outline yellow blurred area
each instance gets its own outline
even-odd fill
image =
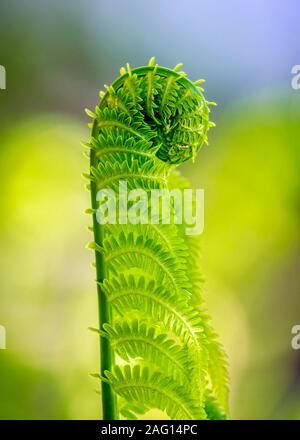
[[[16,406],[21,417],[46,418],[50,417],[89,418],[98,416],[98,399],[92,388],[98,388],[88,376],[88,372],[97,368],[97,341],[88,332],[88,326],[97,324],[97,308],[93,282],[94,274],[90,266],[91,258],[84,246],[90,237],[87,229],[88,219],[83,212],[89,205],[89,194],[84,189],[84,181],[80,176],[87,164],[78,141],[86,135],[79,124],[60,116],[45,115],[25,122],[7,132],[2,140],[1,165],[2,201],[1,232],[1,320],[7,331],[7,352],[0,352],[1,389],[0,418],[10,417],[10,405]],[[18,367],[28,369],[29,378],[25,380],[28,388],[25,395],[11,376],[11,370]],[[44,383],[35,402],[34,392],[39,376],[45,374]],[[6,382],[7,395],[3,396],[3,387]],[[12,411],[11,416],[15,417],[16,413]]]

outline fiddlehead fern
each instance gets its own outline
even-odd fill
[[[87,111],[93,119],[91,141],[86,145],[90,150],[90,172],[87,176],[90,180],[94,241],[89,246],[95,250],[99,302],[101,369],[103,416],[106,420],[121,417],[133,418],[152,408],[158,408],[166,412],[170,418],[186,419],[225,418],[227,414],[227,371],[224,353],[211,326],[201,298],[201,275],[198,268],[198,249],[197,238],[184,234],[184,227],[173,220],[168,223],[159,218],[152,222],[141,220],[132,225],[124,215],[133,205],[133,200],[120,203],[121,195],[116,195],[117,216],[110,222],[99,222],[97,192],[102,189],[116,191],[126,182],[126,190],[142,189],[148,194],[153,190],[177,188],[182,191],[188,184],[174,169],[180,164],[194,157],[207,139],[208,130],[214,124],[209,121],[209,104],[203,96],[200,81],[191,83],[177,65],[174,70],[158,67],[152,58],[147,67],[121,69],[121,75],[105,92],[100,92],[101,100],[94,113]],[[151,204],[143,214],[149,215]]]

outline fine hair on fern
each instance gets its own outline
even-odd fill
[[[205,100],[201,86],[202,80],[191,82],[181,70],[182,64],[177,65],[173,70],[157,66],[153,57],[147,66],[131,69],[129,65],[120,70],[121,76],[100,94],[100,101],[94,112],[86,111],[93,118],[90,142],[86,143],[90,160],[90,172],[86,175],[91,196],[91,207],[86,211],[92,215],[94,240],[88,246],[94,250],[99,309],[99,327],[95,329],[100,339],[100,372],[93,375],[101,380],[101,391],[103,419],[112,420],[121,418],[132,419],[143,416],[148,410],[159,409],[172,419],[222,419],[228,417],[228,381],[226,356],[211,325],[201,294],[202,275],[199,269],[199,253],[198,236],[186,234],[187,221],[176,222],[174,214],[169,222],[137,222],[133,224],[126,221],[102,222],[98,192],[102,189],[113,190],[123,182],[131,189],[141,189],[148,194],[154,190],[184,190],[189,188],[189,184],[176,169],[181,163],[194,159],[202,145],[207,143],[208,129],[214,125],[209,119],[211,103]],[[130,209],[134,202],[127,199],[125,209]],[[173,215],[175,210],[172,202],[171,208]],[[120,195],[115,192],[118,203]]]

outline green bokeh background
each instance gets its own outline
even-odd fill
[[[160,64],[172,67],[182,60],[191,79],[205,77],[207,81],[206,96],[220,105],[211,113],[218,126],[211,131],[210,144],[199,153],[195,164],[184,164],[182,171],[196,187],[205,189],[205,230],[202,236],[202,258],[200,264],[206,277],[205,298],[214,323],[229,356],[231,383],[230,404],[232,418],[261,419],[300,419],[300,352],[291,349],[291,327],[300,323],[299,259],[300,197],[299,163],[300,159],[300,92],[291,88],[291,66],[300,62],[294,35],[289,31],[299,19],[299,3],[266,1],[263,8],[259,1],[229,1],[223,7],[216,1],[158,2],[120,1],[56,1],[5,1],[1,2],[0,27],[0,62],[7,70],[7,89],[0,91],[0,171],[1,197],[0,236],[0,322],[7,330],[7,350],[0,350],[0,419],[91,419],[100,417],[99,397],[94,391],[98,384],[87,373],[98,370],[98,337],[88,331],[88,326],[97,326],[97,308],[92,255],[84,247],[91,238],[87,228],[90,219],[82,213],[90,204],[81,174],[89,167],[79,140],[88,140],[87,119],[82,109],[96,105],[98,89],[118,76],[118,69],[128,61],[134,66],[145,64],[154,53]]]

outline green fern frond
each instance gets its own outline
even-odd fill
[[[151,198],[152,190],[189,189],[189,183],[174,169],[183,162],[194,159],[196,154],[207,141],[207,133],[213,125],[209,120],[210,110],[198,82],[191,83],[177,65],[173,71],[156,65],[152,58],[149,65],[131,70],[129,65],[121,69],[121,76],[100,95],[101,99],[94,112],[87,112],[94,119],[90,143],[84,145],[89,148],[90,170],[84,175],[89,181],[92,207],[89,211],[93,220],[94,241],[88,246],[95,251],[100,321],[99,329],[101,365],[103,415],[105,419],[141,417],[148,409],[159,408],[174,419],[219,419],[227,417],[228,376],[226,356],[212,329],[202,296],[203,275],[199,267],[200,248],[196,237],[185,235],[186,224],[175,222],[175,202],[170,200],[170,218],[160,211],[155,223],[148,221],[153,202]],[[98,223],[100,203],[97,196],[99,190],[114,190],[117,214],[132,207],[132,201],[127,201],[121,206],[118,191],[122,182],[126,182],[126,190],[143,189],[149,197],[149,203],[143,213],[148,220],[134,225],[124,220],[103,224]],[[127,365],[120,368],[120,360]]]
[[[167,375],[171,376],[187,387],[191,386],[191,373],[193,365],[188,354],[188,349],[185,345],[176,343],[173,339],[169,338],[167,334],[158,332],[159,328],[144,320],[135,319],[131,322],[123,321],[116,321],[113,326],[107,323],[104,328],[107,337],[110,338],[112,347],[121,358],[129,363],[133,359],[143,359],[144,363],[154,370],[156,369],[164,371]]]
[[[157,408],[166,412],[171,419],[185,420],[206,419],[206,414],[202,406],[195,400],[189,394],[184,387],[179,387],[173,379],[158,372],[151,373],[148,367],[141,368],[138,364],[132,368],[128,364],[123,368],[115,366],[112,372],[106,371],[105,375],[102,379],[110,384],[117,394],[124,398],[128,403],[129,411],[131,402],[136,403],[141,403],[146,408]]]
[[[118,277],[112,277],[110,281],[105,280],[102,286],[108,301],[117,311],[121,316],[125,316],[127,310],[143,312],[145,316],[155,320],[169,330],[173,331],[177,338],[181,338],[184,343],[190,340],[196,341],[197,336],[204,332],[204,324],[207,318],[206,313],[203,318],[199,310],[189,305],[186,296],[177,295],[175,291],[164,285],[162,277],[156,281],[152,279],[146,280],[145,276],[129,275],[120,274]]]
[[[127,235],[122,231],[118,237],[111,236],[105,239],[103,243],[104,251],[104,259],[109,270],[116,274],[121,270],[125,271],[130,269],[137,268],[141,269],[146,274],[155,272],[160,275],[164,283],[168,286],[170,290],[174,291],[178,297],[183,296],[190,296],[188,279],[179,260],[165,251],[161,244],[155,242],[153,239],[140,235],[136,237],[133,232],[129,232]]]
[[[163,290],[164,285],[162,280],[156,285],[154,280],[146,281],[143,275],[136,279],[132,274],[127,277],[123,275],[117,278],[113,278],[111,282],[105,281],[103,285],[103,289],[106,295],[108,302],[124,320],[129,316],[137,317],[149,320],[158,327],[163,334],[166,333],[176,341],[179,345],[188,347],[188,353],[191,364],[195,365],[194,374],[191,381],[200,400],[207,377],[208,358],[207,343],[204,333],[204,329],[207,316],[205,312],[203,313],[189,305],[183,296],[178,296],[170,289]]]

